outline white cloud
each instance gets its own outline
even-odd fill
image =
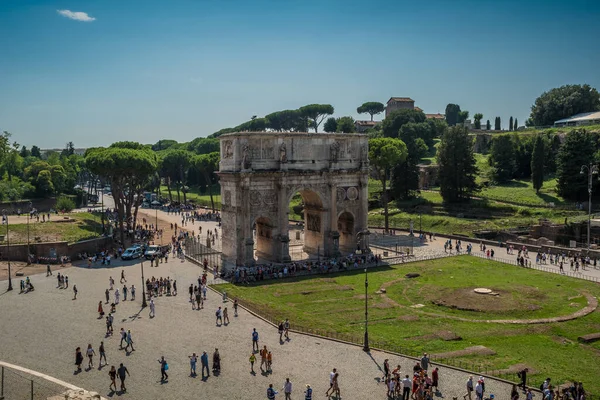
[[[75,12],[68,10],[64,9],[66,10],[57,10],[58,13],[64,17],[78,21],[87,22],[91,22],[95,20],[97,18],[91,17],[86,13],[84,12]]]

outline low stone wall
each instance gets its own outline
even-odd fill
[[[68,256],[73,259],[80,253],[84,252],[91,253],[96,252],[112,244],[113,237],[100,237],[102,238],[92,239],[70,244],[65,241],[57,242],[31,243],[29,246],[29,252],[39,257],[49,257],[55,252],[58,257],[64,256]],[[28,255],[28,244],[17,244],[8,246],[4,243],[0,248],[1,259],[15,261],[27,261]]]

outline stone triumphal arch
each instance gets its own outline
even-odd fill
[[[368,193],[368,139],[366,135],[353,134],[303,133],[291,132],[242,132],[219,136],[221,157],[219,173],[222,198],[222,251],[226,265],[252,263],[255,259],[254,247],[259,258],[276,262],[290,262],[289,247],[289,204],[293,194],[300,192],[304,205],[304,251],[310,255],[329,257],[357,250],[366,250],[367,244],[360,233],[367,229]]]

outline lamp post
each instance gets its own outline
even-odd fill
[[[104,192],[104,188],[101,188],[101,215],[102,227],[102,231],[103,235],[105,233],[104,214],[104,205],[103,200]]]
[[[5,209],[2,211],[3,215],[3,224],[5,221],[6,225],[6,231],[7,247],[7,251],[8,273],[8,286],[7,291],[12,291],[13,289],[12,284],[11,273],[10,252],[9,230],[9,225],[8,216]]]
[[[142,303],[142,308],[148,307],[147,306],[146,298],[145,287],[144,271],[143,266],[143,261],[142,259],[141,265],[142,283],[142,294],[143,298]]]
[[[580,173],[585,174],[587,169],[588,177],[588,213],[587,236],[587,246],[588,254],[590,249],[591,229],[591,222],[592,200],[592,181],[593,175],[597,175],[599,171],[598,170],[598,166],[594,164],[590,163],[589,165],[582,165]]]
[[[31,252],[30,251],[30,237],[29,222],[32,209],[32,202],[28,202],[27,221],[27,265],[31,265],[30,256]]]
[[[364,269],[365,275],[365,323],[364,344],[363,351],[368,352],[370,351],[369,343],[368,330],[368,279],[367,268]]]

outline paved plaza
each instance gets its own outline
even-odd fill
[[[414,361],[374,351],[370,354],[363,352],[361,348],[315,337],[293,334],[290,341],[280,345],[277,329],[241,309],[238,318],[233,318],[232,303],[224,304],[218,295],[209,291],[204,310],[194,311],[188,301],[187,288],[202,271],[197,265],[171,258],[168,263],[151,268],[144,262],[145,277],[170,277],[177,280],[179,295],[169,297],[156,298],[156,317],[150,320],[148,308],[141,310],[141,272],[139,262],[125,267],[99,268],[75,267],[63,270],[69,277],[70,289],[57,289],[56,275],[47,278],[44,274],[31,276],[36,291],[22,295],[15,291],[0,295],[0,360],[41,372],[107,397],[119,395],[137,399],[194,398],[263,399],[269,382],[280,389],[287,376],[294,385],[292,398],[299,399],[306,383],[312,384],[317,398],[323,397],[328,385],[328,374],[334,366],[339,369],[342,399],[386,398],[384,386],[379,380],[384,358],[390,358],[390,365],[402,364],[402,373],[411,371]],[[109,365],[125,364],[132,376],[127,379],[127,393],[110,393],[109,388],[108,367],[97,370],[97,356],[94,369],[75,374],[75,347],[86,348],[90,342],[97,352],[102,339],[105,343]],[[108,285],[109,275],[115,279],[117,288],[122,268],[126,271],[127,285],[137,284],[137,301],[122,301],[117,307],[114,326],[115,336],[105,337],[105,321],[98,318],[97,307]],[[210,355],[217,347],[222,357],[222,370],[219,376],[206,379],[190,377],[188,355],[205,351]],[[260,345],[266,345],[273,351],[273,373],[264,375],[255,364],[256,375],[251,374],[248,359],[251,352],[251,332],[255,327],[260,335]],[[440,375],[440,388],[445,398],[462,395],[468,373],[442,368]],[[118,332],[121,327],[132,332],[135,350],[130,353],[120,350]],[[228,326],[215,326],[215,311],[218,306],[229,306],[231,322]],[[486,390],[501,399],[505,397],[510,387],[489,379]],[[164,355],[170,366],[168,383],[161,384],[158,359]],[[76,284],[79,292],[77,300],[73,300],[72,284]]]

